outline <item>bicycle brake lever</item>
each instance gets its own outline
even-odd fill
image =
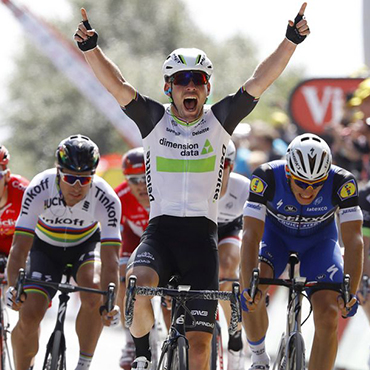
[[[366,275],[364,275],[362,279],[361,293],[362,295],[364,300],[366,301],[367,293],[368,295],[369,283],[369,277]]]
[[[254,268],[252,272],[252,275],[250,283],[250,296],[254,302],[254,299],[258,289],[259,279],[259,272],[258,268]]]
[[[113,310],[115,297],[115,284],[111,282],[112,283],[109,283],[107,291],[107,296],[106,305],[107,312],[109,312]]]
[[[345,307],[348,304],[351,298],[350,291],[350,278],[349,274],[346,274],[343,279],[343,295]]]
[[[25,281],[25,270],[22,268],[20,268],[18,278],[16,284],[16,293],[15,302],[18,303],[20,302],[20,298],[21,296],[24,292],[23,288]]]

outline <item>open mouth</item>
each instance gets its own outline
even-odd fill
[[[184,106],[187,111],[192,112],[196,110],[197,106],[197,98],[195,97],[186,97],[183,102]]]

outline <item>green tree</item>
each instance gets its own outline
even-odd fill
[[[222,43],[218,42],[203,32],[190,18],[186,10],[186,1],[174,0],[140,0],[130,1],[110,0],[97,2],[92,0],[71,0],[74,18],[67,22],[54,25],[72,42],[72,35],[80,19],[80,7],[86,7],[92,25],[99,34],[99,44],[105,52],[119,67],[126,79],[142,93],[162,102],[167,102],[163,90],[163,80],[161,68],[164,59],[173,50],[179,47],[197,47],[206,51],[214,64],[215,72],[212,82],[211,102],[216,102],[227,94],[235,92],[252,73],[258,62],[255,58],[256,48],[250,40],[237,35]],[[25,47],[16,60],[16,71],[9,85],[9,103],[1,109],[6,112],[5,124],[11,130],[7,144],[12,155],[11,170],[29,177],[53,165],[55,149],[60,141],[71,134],[82,133],[92,138],[98,145],[102,154],[117,152],[124,153],[128,148],[111,124],[77,90],[53,65],[49,59],[40,54],[30,42]],[[266,93],[256,109],[248,119],[268,119],[277,106],[284,109],[290,89],[297,83],[300,73],[289,70]]]

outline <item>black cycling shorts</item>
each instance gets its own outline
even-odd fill
[[[217,232],[217,225],[205,217],[188,217],[160,216],[151,220],[141,239],[141,241],[128,262],[127,271],[131,268],[137,266],[147,266],[155,270],[159,276],[159,286],[166,286],[171,276],[177,274],[181,276],[179,284],[190,285],[191,289],[202,290],[218,290],[218,267]],[[194,328],[188,328],[187,331],[203,331],[213,333],[217,305],[217,301],[193,300],[187,304],[197,322]]]
[[[27,269],[27,276],[33,279],[37,279],[45,281],[60,282],[66,265],[69,264],[73,265],[72,272],[73,277],[77,283],[76,275],[80,266],[87,263],[95,261],[100,261],[100,255],[97,246],[100,241],[100,232],[98,229],[88,240],[76,246],[63,248],[51,245],[41,240],[39,237],[35,236],[32,247],[30,252],[29,265]],[[38,291],[45,294],[51,300],[57,292],[51,288],[34,285],[25,285],[25,291]]]
[[[225,238],[229,237],[238,236],[240,232],[243,228],[242,220],[242,216],[241,216],[237,218],[231,221],[232,222],[218,224],[218,240],[220,241]]]

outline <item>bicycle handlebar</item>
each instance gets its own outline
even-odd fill
[[[133,318],[133,305],[136,299],[135,295],[150,296],[158,296],[163,297],[168,296],[177,300],[181,300],[185,301],[194,299],[211,300],[229,300],[231,307],[231,317],[229,329],[229,332],[234,333],[237,329],[238,322],[241,322],[241,309],[239,297],[240,295],[240,288],[238,283],[233,283],[233,291],[200,290],[182,290],[170,288],[158,287],[136,286],[137,277],[131,274],[126,292],[125,319],[125,326],[130,328]]]
[[[255,268],[252,273],[250,285],[250,291],[252,294],[252,291],[256,292],[258,288],[258,285],[271,285],[284,286],[289,288],[293,286],[300,286],[304,290],[310,288],[315,288],[321,290],[327,289],[330,290],[334,290],[342,293],[345,305],[349,302],[351,297],[350,290],[350,277],[348,273],[344,275],[342,283],[335,283],[314,281],[310,281],[302,280],[306,278],[294,279],[287,279],[265,278],[259,278],[259,269]],[[255,298],[250,294],[253,299]]]
[[[19,271],[19,273],[15,289],[16,289],[16,302],[19,302],[21,296],[24,292],[23,288],[25,284],[34,284],[42,286],[51,288],[55,290],[60,291],[64,293],[83,292],[98,294],[102,295],[107,296],[107,299],[105,305],[108,313],[113,309],[114,304],[115,292],[115,283],[109,283],[107,291],[91,288],[83,287],[75,285],[68,283],[62,283],[50,282],[27,278],[25,272],[25,271],[22,267]]]

